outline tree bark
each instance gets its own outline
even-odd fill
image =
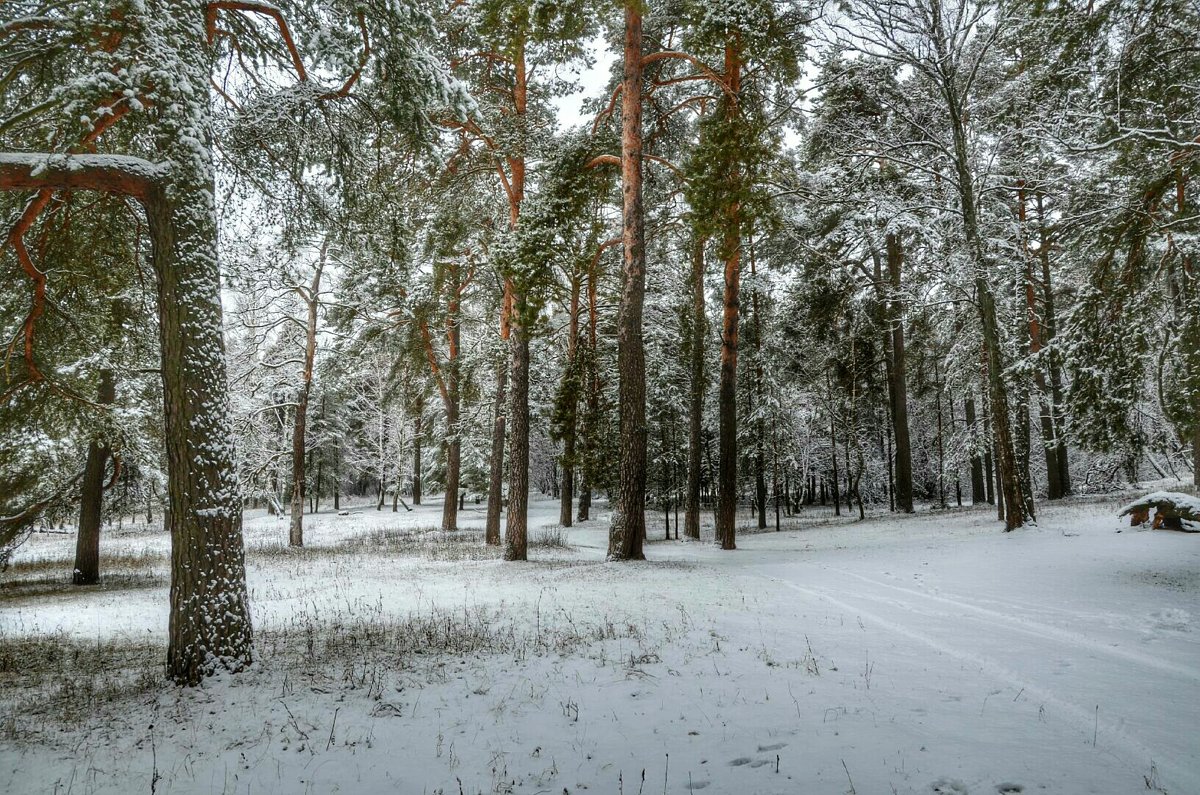
[[[938,493],[938,507],[947,508],[945,477],[944,414],[942,404],[942,397],[943,385],[940,380],[938,362],[935,354],[933,361],[935,396],[935,406],[937,433],[938,477],[937,483]]]
[[[314,275],[307,293],[299,290],[306,307],[305,348],[301,378],[294,415],[292,442],[292,490],[290,510],[289,545],[295,547],[303,546],[303,509],[306,485],[306,449],[307,413],[311,390],[317,342],[317,331],[320,285],[327,252],[328,240],[322,247]]]
[[[506,429],[508,365],[503,362],[498,368],[493,423],[489,487],[485,528],[485,541],[487,545],[499,546],[501,542],[500,521],[503,499],[503,483]],[[507,341],[508,325],[506,321],[501,337]]]
[[[111,454],[110,444],[106,439],[98,438],[90,442],[81,489],[81,504],[73,578],[74,585],[91,585],[99,582],[99,547],[101,528],[105,469]],[[115,400],[115,387],[112,370],[108,369],[101,370],[97,396],[97,403],[103,406],[111,405]]]
[[[424,400],[424,394],[418,390],[413,407],[414,418],[413,439],[412,505],[417,506],[422,505],[422,459],[424,430],[423,426]]]
[[[461,363],[460,359],[461,327],[461,299],[464,283],[460,263],[452,262],[445,267],[449,270],[446,325],[448,348],[445,378],[445,405],[448,434],[446,444],[446,490],[443,507],[442,528],[444,532],[457,531],[461,467],[461,430],[459,426],[461,405]]]
[[[528,444],[529,422],[528,390],[529,384],[529,345],[528,331],[525,326],[527,309],[524,295],[515,293],[516,313],[511,325],[508,421],[510,452],[504,559],[510,561],[527,561],[529,462],[529,448]]]
[[[983,460],[978,449],[979,431],[976,427],[975,405],[973,396],[968,396],[965,400],[965,419],[971,439],[971,478],[972,504],[980,504],[987,501],[984,479]]]
[[[1036,199],[1039,221],[1039,258],[1042,274],[1041,283],[1043,303],[1041,328],[1045,346],[1049,346],[1046,369],[1049,376],[1049,386],[1048,395],[1051,431],[1055,441],[1054,462],[1057,469],[1059,496],[1066,497],[1072,493],[1065,429],[1064,406],[1061,365],[1061,356],[1053,341],[1057,333],[1057,322],[1051,274],[1049,251],[1050,242],[1047,234],[1042,195],[1038,193]]]
[[[588,276],[588,345],[587,374],[588,386],[586,398],[588,424],[585,424],[586,432],[584,439],[585,448],[577,516],[577,521],[582,522],[589,521],[592,501],[592,488],[594,457],[591,446],[596,431],[589,424],[596,422],[599,416],[600,381],[597,369],[598,313],[598,304],[599,256],[595,256],[592,261]]]
[[[1200,487],[1200,425],[1193,431],[1192,440],[1193,470],[1193,484]],[[1200,413],[1200,407],[1198,407],[1198,413]]]
[[[509,328],[509,346],[510,358],[508,410],[507,414],[509,454],[509,488],[506,518],[506,560],[527,560],[529,433],[528,383],[530,345],[526,297],[509,279],[506,283]],[[513,51],[514,83],[512,93],[514,115],[523,120],[527,112],[528,82],[525,42],[519,38]],[[526,165],[523,155],[507,157],[509,169],[508,188],[510,211],[510,228],[515,229],[519,222],[525,187]]]
[[[568,402],[563,428],[562,483],[560,498],[560,524],[565,527],[572,526],[574,517],[573,510],[576,461],[578,388],[579,380],[578,353],[581,271],[577,266],[572,274],[569,310],[569,320],[566,361],[564,379],[568,394],[564,396]]]
[[[951,91],[949,100],[965,235],[976,271],[975,290],[988,363],[987,374],[997,473],[1003,497],[1005,530],[1010,531],[1023,526],[1027,519],[1033,519],[1032,502],[1024,492],[1013,436],[1004,377],[1005,366],[994,295],[984,273],[985,257],[978,227],[973,185],[966,147],[966,134],[956,100]]]
[[[645,283],[645,258],[642,195],[642,18],[639,0],[630,0],[625,6],[624,69],[622,88],[622,166],[624,273],[617,325],[618,347],[620,437],[619,479],[610,529],[607,556],[609,560],[642,560],[645,533],[646,447],[645,368],[642,328]]]
[[[166,162],[172,163],[168,190],[155,191],[147,210],[158,289],[165,418],[165,437],[172,546],[172,570],[167,671],[178,683],[193,685],[219,670],[238,671],[249,665],[252,655],[252,636],[246,588],[241,503],[233,449],[222,326],[209,95],[210,52],[205,44],[204,7],[198,0],[178,0],[167,5],[176,13],[167,26],[180,45],[175,54],[187,72],[161,89],[178,93],[160,99],[159,144]]]
[[[832,499],[835,516],[841,516],[839,486],[839,477],[837,457],[836,434],[836,415],[833,400],[832,382],[827,367],[826,372],[827,396],[830,415],[830,453],[832,465]],[[825,499],[823,491],[822,496],[822,505]]]
[[[1026,183],[1021,178],[1017,182],[1017,212],[1023,262],[1023,273],[1028,329],[1028,354],[1035,359],[1042,350],[1043,336],[1042,319],[1038,310],[1035,284],[1038,280],[1033,273],[1033,254],[1030,250],[1029,242]],[[1059,466],[1057,462],[1058,444],[1053,418],[1052,398],[1050,394],[1043,363],[1035,362],[1033,377],[1037,400],[1042,448],[1046,463],[1047,483],[1047,499],[1059,499],[1062,495]],[[1026,417],[1021,418],[1028,424],[1026,407]]]
[[[724,283],[719,394],[719,448],[718,505],[716,515],[716,539],[722,550],[736,549],[737,463],[737,364],[740,305],[741,206],[737,200],[732,200],[726,210],[725,229],[721,252],[724,259]],[[740,91],[741,64],[739,47],[732,38],[725,44],[725,78],[732,97],[736,98]],[[723,112],[730,123],[736,123],[739,111],[737,101],[727,95],[722,97]],[[741,178],[736,165],[728,176],[731,185],[737,185]]]
[[[754,399],[758,406],[755,427],[755,501],[757,508],[757,528],[764,531],[767,526],[766,508],[767,496],[765,443],[765,422],[762,415],[765,402],[764,393],[765,380],[762,359],[762,328],[761,309],[757,289],[751,293],[754,351],[754,377],[752,392]],[[751,229],[749,244],[749,261],[751,277],[756,277],[753,230]]]
[[[906,345],[903,321],[904,313],[904,304],[900,294],[901,289],[904,251],[899,235],[888,233],[885,239],[890,294],[887,303],[891,342],[891,359],[888,367],[891,407],[892,428],[895,447],[895,491],[897,508],[906,513],[913,512],[913,491],[910,437],[908,415],[906,365]]]
[[[700,538],[700,509],[702,438],[702,425],[705,389],[704,375],[705,333],[707,322],[704,288],[704,255],[705,239],[697,235],[693,242],[691,277],[692,295],[692,321],[690,345],[690,375],[689,436],[686,504],[684,535],[695,540]]]

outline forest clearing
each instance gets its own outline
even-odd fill
[[[278,545],[280,519],[247,517],[248,580],[261,652],[254,669],[192,691],[162,691],[160,659],[165,642],[167,568],[161,534],[134,528],[111,539],[113,582],[82,593],[69,584],[70,544],[47,534],[26,547],[0,594],[0,640],[5,651],[0,790],[15,792],[139,792],[187,793],[404,792],[418,793],[655,792],[840,793],[1193,792],[1200,784],[1193,734],[1200,702],[1200,546],[1190,534],[1131,529],[1115,516],[1118,500],[1074,500],[1048,511],[1037,529],[1019,536],[997,534],[985,512],[970,510],[850,523],[818,508],[781,531],[748,535],[736,555],[725,555],[709,542],[650,541],[645,564],[605,563],[605,515],[533,546],[529,566],[513,569],[477,543],[485,516],[471,511],[460,540],[433,530],[437,506],[400,515],[368,509],[310,516],[310,543],[301,551]],[[555,528],[556,503],[533,501],[533,539]]]
[[[670,793],[1200,793],[1196,585],[1200,572],[1200,4],[1186,0],[0,0],[0,790],[26,792]]]

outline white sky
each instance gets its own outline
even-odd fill
[[[580,85],[580,91],[551,100],[557,109],[559,130],[564,130],[580,124],[591,124],[593,115],[581,113],[583,102],[588,99],[603,96],[609,80],[611,67],[618,55],[609,48],[602,37],[596,37],[588,45],[589,53],[593,61],[593,66],[569,70]]]

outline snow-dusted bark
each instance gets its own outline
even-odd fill
[[[236,472],[225,365],[212,153],[212,122],[208,86],[211,61],[205,38],[205,4],[200,0],[163,0],[151,12],[163,25],[151,44],[159,68],[154,76],[160,119],[155,138],[168,174],[161,189],[153,191],[148,211],[158,283],[170,514],[167,521],[173,543],[168,672],[176,681],[191,685],[220,670],[237,671],[251,662],[252,637],[245,578],[241,496]]]
[[[637,1],[625,4],[624,75],[622,98],[622,172],[624,267],[618,322],[618,359],[621,456],[620,471],[607,555],[610,560],[644,560],[646,474],[646,371],[642,329],[646,271],[645,238],[642,197],[642,15]]]

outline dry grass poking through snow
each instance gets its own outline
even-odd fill
[[[583,619],[550,597],[445,607],[460,600],[418,599],[419,608],[399,607],[380,592],[370,598],[354,590],[363,570],[395,570],[397,582],[410,582],[417,591],[428,585],[421,573],[429,563],[481,566],[494,577],[501,550],[484,545],[481,532],[385,526],[327,543],[295,549],[279,542],[251,542],[247,549],[255,606],[270,614],[256,619],[255,669],[238,678],[242,683],[285,695],[297,692],[338,693],[354,691],[375,701],[403,687],[437,682],[445,676],[446,661],[495,659],[517,665],[535,657],[573,655],[590,648],[589,656],[620,665],[626,649],[636,649],[636,657],[655,653],[639,623],[588,608]],[[60,631],[48,633],[36,631],[39,611],[85,594],[71,584],[69,549],[65,546],[11,566],[0,585],[0,604],[27,610],[29,624],[0,635],[0,741],[22,744],[46,741],[80,727],[112,725],[133,705],[151,703],[172,690],[164,675],[165,642],[160,631],[141,637],[127,633],[92,641]],[[146,548],[140,551],[108,551],[102,559],[103,583],[87,589],[117,597],[137,590],[169,587],[169,561],[163,551]],[[517,576],[552,581],[556,571],[590,565],[569,555],[571,549],[561,528],[535,530],[530,544],[547,558]],[[461,578],[462,570],[441,568],[435,577]],[[607,651],[606,641],[620,641],[621,652]]]
[[[604,641],[627,641],[639,648],[641,657],[654,654],[643,642],[647,634],[638,624],[601,615],[580,619],[562,609],[537,607],[533,622],[525,609],[511,613],[494,607],[430,608],[398,617],[391,614],[381,598],[373,601],[360,599],[331,614],[301,606],[283,625],[259,631],[255,646],[257,665],[242,677],[248,685],[263,685],[286,696],[299,690],[317,692],[358,691],[375,701],[404,684],[444,681],[445,660],[496,657],[518,664],[537,656],[567,656],[600,643],[597,660],[605,662]],[[8,716],[0,724],[0,741],[33,741],[120,715],[132,701],[142,701],[169,688],[163,673],[165,646],[159,641],[120,640],[93,642],[58,634],[0,636],[0,713]]]
[[[159,642],[128,639],[86,642],[60,634],[24,635],[9,638],[0,633],[0,714],[5,716],[0,723],[0,739],[16,741],[35,739],[48,733],[77,727],[125,700],[156,691],[165,685],[164,672],[165,645]]]

